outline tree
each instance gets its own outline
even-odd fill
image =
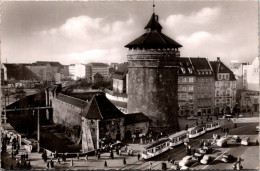
[[[23,87],[17,87],[15,91],[15,96],[16,100],[19,99],[21,99],[26,96],[26,92],[25,92]]]

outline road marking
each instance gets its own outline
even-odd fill
[[[229,147],[229,149],[225,151],[225,152],[220,155],[209,164],[202,168],[203,169],[205,169],[207,167],[221,156],[225,153],[231,149]]]

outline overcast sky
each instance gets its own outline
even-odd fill
[[[147,24],[152,14],[152,1],[121,1],[99,2],[2,2],[2,33],[1,37],[2,49],[2,59],[5,63],[6,58],[9,63],[25,63],[39,61],[58,61],[63,64],[98,62],[123,62],[127,61],[126,55],[128,50],[124,46],[131,41],[143,34],[145,25]],[[155,12],[159,17],[159,21],[163,28],[162,32],[184,46],[180,48],[181,56],[186,57],[207,57],[211,60],[215,60],[219,56],[226,64],[231,60],[250,62],[258,55],[258,16],[257,1],[217,2],[202,1],[198,2],[188,1],[155,1]]]

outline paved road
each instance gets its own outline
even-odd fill
[[[212,155],[213,157],[218,159],[211,163],[213,165],[207,166],[201,165],[197,163],[192,166],[191,169],[225,169],[230,169],[232,166],[232,164],[225,164],[225,168],[222,163],[218,164],[221,157],[220,155],[225,151],[235,155],[236,156],[242,156],[243,154],[244,153],[248,151],[252,151],[252,146],[248,147],[240,146],[240,144],[233,144],[228,148],[216,148]],[[186,154],[186,146],[182,144],[183,145],[181,145],[162,154],[150,160],[148,160],[152,162],[152,169],[161,169],[161,164],[162,162],[167,160],[168,156],[172,156],[175,160],[181,160]],[[227,122],[227,126],[230,130],[229,136],[230,135],[251,135],[251,142],[253,139],[254,143],[257,136],[257,133],[255,132],[255,128],[257,124],[253,123],[247,124],[244,123],[238,124],[237,123],[238,127],[234,129],[234,125],[232,122],[228,123]],[[190,144],[192,148],[199,148],[200,140],[203,139],[203,140],[208,139],[212,139],[212,134],[216,134],[225,135],[219,131],[221,130],[219,129],[218,129],[205,134],[198,137],[194,139],[190,139],[189,146]],[[147,161],[139,161],[131,165],[129,165],[123,168],[124,169],[141,169],[139,170],[149,169],[149,162]],[[258,152],[253,156],[251,157],[259,159],[258,155]],[[256,168],[258,163],[254,161],[253,163],[257,165],[248,169]],[[254,146],[255,150],[257,150],[258,146]],[[168,169],[170,166],[170,164],[168,164]]]

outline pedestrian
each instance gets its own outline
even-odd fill
[[[237,128],[237,124],[235,123],[234,127]]]
[[[140,154],[139,152],[137,156],[138,160],[140,159]]]
[[[188,124],[186,124],[186,130],[188,130]]]
[[[152,162],[150,162],[149,165],[149,169],[152,170]]]
[[[86,154],[85,159],[86,163],[88,160],[88,155]]]
[[[58,164],[60,164],[60,157],[57,158]]]
[[[49,170],[50,165],[48,161],[47,163],[47,167]]]
[[[25,158],[28,159],[28,153],[26,151]]]
[[[123,158],[123,164],[126,165],[126,160],[127,159]]]
[[[196,149],[194,147],[193,152],[193,156],[196,152]]]
[[[119,149],[119,157],[121,154],[121,149]]]
[[[27,165],[29,169],[30,167],[31,169],[31,165],[29,160]]]
[[[52,158],[50,162],[51,168],[54,168],[54,161],[53,163]]]
[[[169,163],[171,159],[170,155],[169,154],[167,160]]]
[[[4,160],[1,160],[1,168],[5,169],[3,168],[5,168],[5,164]]]
[[[107,162],[105,161],[104,163],[104,167],[107,167]]]
[[[226,131],[227,135],[229,132],[229,128],[227,128]]]
[[[259,145],[258,139],[256,139],[256,145]]]
[[[73,159],[71,159],[71,166],[73,166]]]
[[[10,165],[10,170],[14,170],[13,164]]]
[[[99,152],[98,155],[98,161],[101,157],[101,154]]]

